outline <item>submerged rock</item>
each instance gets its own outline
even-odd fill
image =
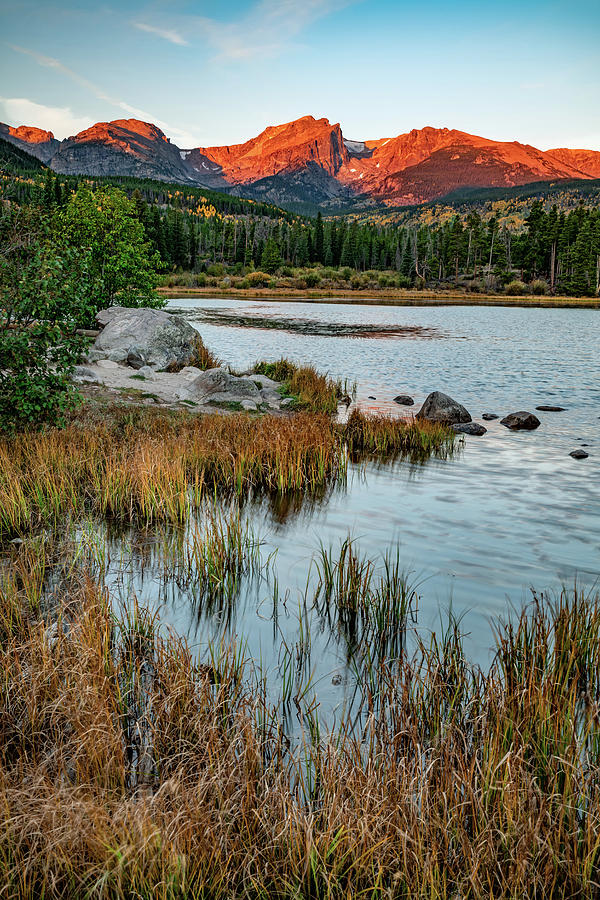
[[[585,451],[581,449],[577,449],[569,453],[572,458],[577,459],[585,459],[589,457],[589,454]]]
[[[472,418],[466,408],[449,396],[439,391],[436,391],[429,394],[420,410],[417,414],[417,419],[424,419],[431,422],[448,425],[471,422]]]
[[[499,419],[499,415],[490,413],[486,413],[482,414],[482,419],[486,421],[491,421]]]
[[[453,430],[458,433],[476,436],[481,436],[487,432],[486,428],[480,424],[473,422],[467,423],[457,423],[452,426]]]
[[[414,399],[409,395],[404,394],[400,394],[394,398],[394,402],[400,405],[409,406],[414,405]]]
[[[116,307],[98,312],[96,319],[103,328],[87,356],[91,362],[106,359],[126,364],[136,369],[148,366],[154,369],[169,369],[175,371],[192,364],[196,361],[201,343],[200,335],[183,317],[158,310],[146,308],[133,309]]]
[[[539,427],[540,421],[533,413],[526,411],[519,411],[508,415],[501,420],[501,424],[512,430],[533,430]]]
[[[546,405],[540,405],[536,406],[536,410],[540,411],[555,412],[565,411],[565,408],[560,406]]]

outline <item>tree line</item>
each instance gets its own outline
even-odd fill
[[[500,289],[517,278],[526,283],[536,282],[545,291],[579,296],[597,294],[600,287],[600,209],[581,207],[566,214],[554,208],[546,213],[541,202],[535,201],[521,231],[516,232],[500,226],[494,217],[485,223],[478,213],[469,213],[464,222],[457,216],[441,225],[411,227],[365,224],[339,219],[324,221],[320,212],[314,220],[299,219],[285,220],[270,217],[198,215],[175,208],[159,209],[138,198],[135,205],[150,241],[167,267],[201,272],[214,263],[241,268],[253,268],[273,273],[285,266],[304,267],[315,264],[333,268],[346,267],[360,272],[370,270],[393,270],[405,277],[407,285],[480,282],[482,289]]]
[[[543,202],[535,199],[521,229],[512,231],[493,217],[485,221],[476,210],[441,223],[414,225],[385,224],[341,218],[323,219],[321,212],[313,219],[297,216],[266,203],[259,203],[215,192],[131,178],[85,179],[92,191],[106,184],[118,184],[134,204],[136,214],[154,251],[159,255],[163,272],[176,271],[202,272],[217,263],[241,272],[256,269],[272,274],[283,267],[323,266],[358,271],[395,271],[407,286],[454,284],[471,285],[482,290],[502,289],[516,278],[527,284],[535,282],[541,292],[573,294],[577,296],[598,294],[600,284],[600,209],[581,206],[567,213],[555,207],[546,212]],[[74,177],[56,177],[48,170],[42,175],[11,185],[17,203],[40,203],[48,208],[65,204],[81,180]]]

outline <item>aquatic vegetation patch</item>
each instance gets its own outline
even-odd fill
[[[256,491],[287,493],[318,490],[345,477],[349,452],[391,455],[408,454],[411,458],[425,458],[432,453],[447,454],[454,437],[444,429],[390,419],[371,425],[357,412],[347,425],[336,425],[327,414],[300,412],[292,416],[252,416],[242,413],[196,416],[185,411],[116,408],[102,411],[91,421],[83,409],[67,428],[20,434],[0,441],[0,538],[23,533],[40,525],[57,525],[70,516],[76,518],[89,513],[126,522],[154,523],[159,522],[183,523],[200,503],[207,488],[239,496]]]
[[[334,414],[341,398],[348,394],[347,386],[338,380],[334,381],[326,375],[319,373],[313,366],[298,366],[286,359],[282,358],[274,362],[260,362],[255,365],[254,372],[272,379],[281,383],[281,392],[283,396],[293,398],[293,409]]]
[[[361,458],[367,455],[385,459],[402,454],[410,456],[415,460],[424,459],[433,454],[442,457],[451,453],[454,447],[455,435],[448,427],[439,424],[411,418],[407,420],[382,414],[378,415],[366,415],[357,410],[353,410],[342,430],[343,435],[349,452],[353,458]]]

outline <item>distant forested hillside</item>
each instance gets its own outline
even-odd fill
[[[0,173],[7,175],[24,172],[38,172],[44,170],[45,166],[38,159],[5,140],[0,137]]]
[[[600,278],[600,182],[528,186],[507,191],[463,192],[436,204],[378,214],[307,218],[267,204],[212,191],[126,177],[94,178],[55,175],[34,160],[38,168],[19,168],[33,165],[28,155],[10,146],[10,157],[1,166],[0,195],[4,203],[21,205],[38,204],[48,211],[61,208],[82,180],[94,188],[116,186],[134,201],[135,214],[143,225],[149,245],[160,254],[164,274],[186,272],[198,277],[191,283],[238,287],[267,285],[282,288],[333,287],[342,283],[348,289],[451,287],[472,291],[531,290],[540,293],[598,294]]]

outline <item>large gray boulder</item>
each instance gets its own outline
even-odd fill
[[[203,372],[187,384],[181,398],[192,400],[200,404],[208,404],[217,406],[238,405],[245,409],[256,409],[265,399],[256,383],[252,378],[244,376],[240,377],[232,375],[224,368],[215,368]]]
[[[421,419],[440,424],[449,425],[472,422],[472,418],[466,408],[449,396],[441,392],[436,391],[429,394],[416,416],[417,419]]]
[[[126,364],[138,370],[147,365],[155,370],[162,369],[177,370],[195,363],[201,343],[200,335],[183,317],[158,310],[146,308],[133,309],[118,307],[113,307],[98,312],[96,319],[102,329],[88,355],[90,362],[106,359]]]

